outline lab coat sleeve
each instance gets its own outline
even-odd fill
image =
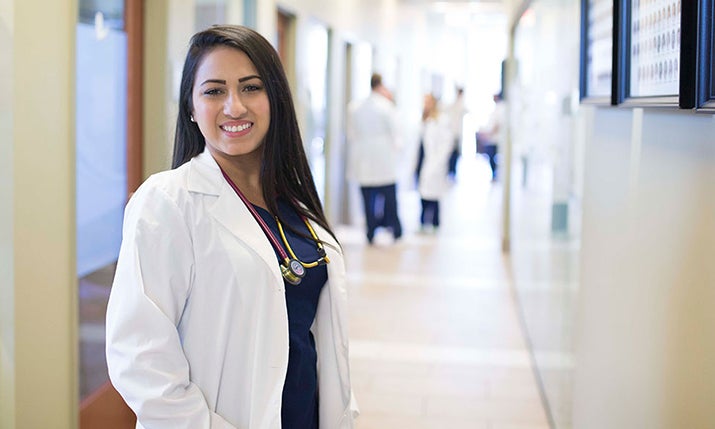
[[[177,327],[190,292],[193,264],[192,240],[184,217],[175,202],[150,180],[134,194],[126,208],[121,249],[107,311],[106,353],[110,380],[137,416],[138,428],[167,429],[235,429],[228,422],[210,410],[201,391],[190,379],[190,368],[183,351]]]

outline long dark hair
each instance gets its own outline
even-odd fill
[[[261,178],[264,198],[269,210],[278,215],[277,199],[281,197],[302,215],[316,222],[335,238],[323,211],[305,153],[289,85],[280,58],[271,44],[261,35],[248,27],[232,25],[217,25],[196,34],[191,38],[183,69],[179,99],[179,109],[176,127],[172,168],[176,168],[202,152],[205,147],[205,140],[197,125],[190,120],[193,109],[192,94],[196,72],[203,58],[216,47],[227,46],[244,52],[253,63],[264,84],[269,101],[271,120],[262,147],[263,153],[261,169]]]

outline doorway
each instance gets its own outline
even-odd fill
[[[79,346],[80,426],[84,429],[95,427],[131,427],[134,416],[108,382],[106,362],[104,355],[104,321],[108,296],[121,241],[124,208],[128,198],[142,181],[142,94],[143,6],[141,0],[80,0],[76,32],[76,198],[77,266],[79,305]]]

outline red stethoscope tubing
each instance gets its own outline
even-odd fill
[[[278,251],[283,261],[289,261],[290,259],[288,255],[261,216],[257,212],[250,202],[230,178],[224,170],[219,166],[221,172],[226,180],[245,205],[254,218],[258,223],[264,233],[272,244],[276,251]]]

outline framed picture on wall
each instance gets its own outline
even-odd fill
[[[621,0],[619,7],[618,38],[618,71],[622,78],[617,83],[617,102],[624,105],[678,107],[680,102],[680,93],[686,85],[686,93],[691,91],[692,82],[688,79],[681,79],[681,44],[682,0]],[[684,0],[688,2],[698,0]]]
[[[614,104],[615,100],[613,96],[614,69],[613,65],[614,27],[614,0],[581,0],[581,48],[580,81],[580,97],[582,102],[600,104]]]
[[[695,0],[683,3],[683,22],[696,23],[696,25],[683,25],[683,48],[682,53],[683,73],[687,73],[687,80],[693,82],[695,85],[685,86],[681,85],[681,98],[680,107],[710,113],[715,112],[715,57],[714,53],[715,39],[715,25],[712,21],[715,17],[715,0]]]

